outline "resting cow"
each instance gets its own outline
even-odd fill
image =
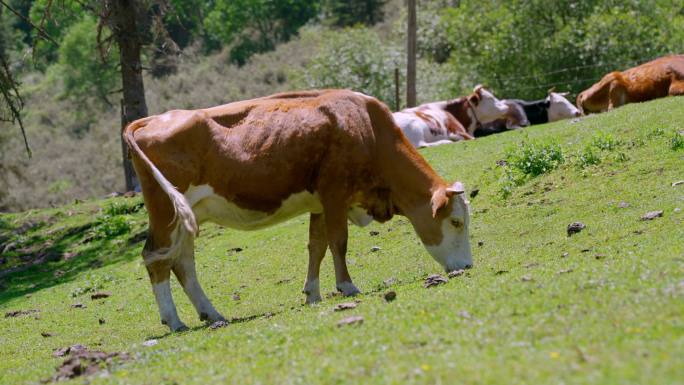
[[[499,119],[479,127],[475,133],[476,137],[484,136],[530,125],[542,124],[552,122],[569,118],[581,116],[581,112],[564,97],[569,93],[558,93],[550,91],[545,99],[534,101],[526,101],[518,99],[509,99],[501,100],[508,106],[510,111],[506,119]],[[524,118],[519,117],[521,109]]]
[[[328,246],[333,254],[337,288],[345,295],[353,295],[359,292],[352,282],[345,263],[349,219],[362,226],[373,220],[387,221],[395,214],[406,216],[429,253],[448,271],[470,267],[472,262],[469,238],[469,208],[460,182],[449,185],[438,176],[401,133],[386,106],[374,98],[346,90],[324,90],[281,94],[194,111],[178,110],[138,120],[130,124],[123,133],[139,178],[149,217],[149,232],[143,255],[163,323],[175,331],[186,328],[177,315],[169,284],[170,271],[174,273],[203,321],[223,320],[204,293],[196,277],[193,241],[201,222],[210,221],[239,230],[257,230],[305,213],[310,213],[308,274],[304,288],[307,303],[320,301],[319,266]]]
[[[446,144],[456,141],[473,139],[475,130],[479,123],[485,123],[503,117],[509,109],[491,93],[481,86],[477,86],[471,95],[447,101],[429,103],[397,112],[392,114],[398,125],[411,143],[417,148]]]
[[[606,75],[598,82],[579,94],[576,100],[578,108],[585,113],[600,113],[630,103],[641,102],[668,96],[684,95],[684,55],[673,55],[656,59],[636,67],[631,68],[621,72],[615,71]]]

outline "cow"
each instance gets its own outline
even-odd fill
[[[564,97],[568,95],[568,92],[560,93],[555,93],[552,88],[548,93],[547,98],[534,101],[526,101],[518,99],[506,99],[502,100],[509,108],[509,112],[505,119],[498,119],[492,122],[478,126],[474,136],[479,137],[501,132],[526,126],[547,123],[569,118],[581,116],[581,112]]]
[[[123,132],[142,191],[149,218],[149,232],[142,253],[162,320],[173,331],[187,329],[178,316],[169,285],[170,271],[174,273],[202,320],[212,322],[224,320],[204,293],[196,276],[193,243],[201,223],[208,221],[239,230],[257,230],[309,212],[309,266],[304,288],[307,303],[320,302],[319,267],[328,247],[333,255],[337,289],[347,296],[359,293],[348,272],[345,259],[348,234],[348,220],[357,225],[365,225],[374,220],[384,223],[396,214],[407,217],[430,255],[447,271],[468,268],[473,264],[469,236],[469,205],[460,182],[447,184],[409,143],[396,125],[388,108],[375,98],[347,90],[322,90],[285,93],[198,110],[176,110],[134,121]]]
[[[523,127],[530,125],[524,110],[519,104],[508,100],[502,100],[506,105],[508,109],[507,113],[503,118],[497,119],[491,122],[478,125],[474,133],[476,137],[481,137]]]
[[[506,99],[506,101],[514,102],[520,105],[524,110],[530,125],[542,124],[575,117],[582,116],[581,111],[565,98],[569,93],[558,93],[550,91],[546,98],[534,101],[526,101],[518,99]]]
[[[613,109],[629,103],[641,102],[668,96],[684,95],[684,55],[672,55],[659,58],[641,65],[622,71],[616,71],[608,73],[598,82],[578,95],[576,101],[577,107],[584,113],[598,113]]]
[[[482,122],[489,122],[504,116],[509,109],[490,92],[479,84],[469,96],[446,101],[429,103],[397,112],[393,114],[397,124],[408,139],[416,148],[427,147],[451,143],[455,141],[473,139],[476,128]]]

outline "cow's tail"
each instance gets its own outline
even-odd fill
[[[174,226],[171,235],[171,246],[152,251],[144,251],[144,263],[148,265],[159,260],[170,259],[172,260],[179,256],[184,246],[187,242],[192,240],[198,231],[196,219],[190,204],[183,194],[178,191],[176,187],[171,184],[141,149],[134,138],[134,134],[137,129],[144,127],[153,118],[149,117],[134,121],[125,128],[123,134],[124,139],[129,147],[143,162],[147,167],[156,181],[169,198],[172,204],[174,211],[174,217],[169,226]]]

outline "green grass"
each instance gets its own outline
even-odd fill
[[[240,321],[218,330],[205,329],[176,281],[172,285],[180,316],[192,330],[171,335],[160,322],[148,278],[139,256],[146,219],[144,210],[117,209],[139,205],[140,198],[87,202],[60,208],[0,216],[0,243],[16,242],[34,255],[52,251],[53,260],[0,278],[0,313],[38,308],[41,313],[0,320],[0,384],[34,383],[51,376],[61,360],[50,356],[53,349],[79,343],[98,350],[131,352],[135,359],[114,366],[108,376],[93,376],[90,383],[181,384],[233,383],[238,384],[364,384],[369,383],[480,384],[684,384],[684,184],[672,188],[672,182],[684,179],[684,151],[672,147],[672,132],[684,130],[684,97],[633,105],[575,122],[565,121],[425,150],[424,154],[438,172],[449,180],[458,179],[481,192],[472,201],[472,239],[475,268],[441,286],[424,289],[421,282],[429,274],[442,272],[422,247],[406,218],[398,217],[386,224],[350,229],[349,270],[362,293],[357,309],[333,313],[333,305],[346,300],[336,296],[314,306],[304,306],[301,291],[306,270],[307,217],[300,217],[260,232],[241,232],[204,225],[196,245],[200,281],[215,305],[226,316]],[[504,168],[496,163],[522,142],[552,141],[562,148],[566,162],[512,187],[508,199],[500,195]],[[327,255],[322,268],[322,292],[334,291],[333,263]],[[106,216],[124,219],[129,228],[108,233],[97,230]],[[578,167],[580,151],[591,145],[600,162]],[[351,314],[364,316],[363,325],[338,328],[335,323]],[[566,226],[575,220],[587,224],[583,232],[567,238]],[[110,290],[112,297],[92,302],[89,294],[95,290]],[[665,215],[652,221],[638,220],[643,213],[662,209]],[[3,268],[17,267],[21,252],[11,251]],[[397,300],[387,304],[381,296],[387,290],[397,291]],[[159,344],[145,348],[143,341],[158,338]],[[63,253],[77,253],[67,261],[59,258]],[[88,306],[84,309],[70,308],[76,301]],[[387,289],[382,282],[391,278],[396,281]],[[36,226],[20,229],[30,219]]]

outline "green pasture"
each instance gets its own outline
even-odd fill
[[[423,281],[429,274],[444,273],[423,248],[408,221],[402,217],[363,228],[351,227],[348,258],[350,272],[361,292],[357,308],[335,313],[334,305],[352,300],[331,295],[318,305],[306,306],[301,291],[306,273],[308,216],[303,216],[260,232],[241,232],[205,224],[195,244],[200,281],[217,309],[234,322],[215,331],[203,325],[175,279],[172,285],[180,316],[191,330],[173,335],[161,324],[147,275],[140,258],[147,218],[140,197],[78,202],[61,207],[0,216],[0,251],[10,245],[0,265],[0,384],[34,384],[51,377],[64,359],[51,356],[59,348],[80,343],[93,350],[130,353],[131,359],[113,363],[108,369],[86,379],[96,384],[684,384],[684,184],[672,186],[684,177],[684,150],[677,144],[684,132],[684,97],[625,106],[613,112],[529,128],[420,151],[446,180],[462,180],[469,191],[480,190],[471,201],[474,268],[442,285],[424,289]],[[515,168],[526,144],[538,149],[557,146],[564,158],[535,177]],[[335,290],[332,257],[325,257],[320,280],[323,294]],[[363,324],[337,327],[339,320],[354,315],[363,316]],[[578,220],[587,228],[569,238],[565,227]],[[661,209],[663,216],[647,221],[640,216]],[[387,303],[382,295],[391,290],[397,293],[396,300]],[[92,293],[110,292],[109,298],[92,300]],[[4,314],[21,310],[37,312],[15,316]],[[153,338],[155,346],[142,345]]]

